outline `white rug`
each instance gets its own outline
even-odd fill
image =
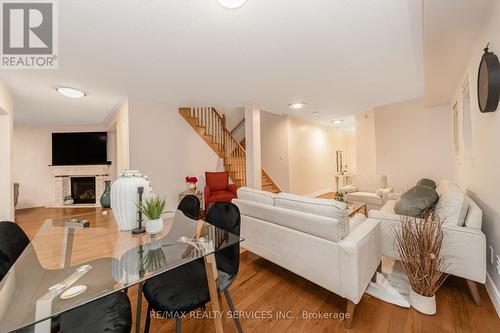
[[[409,281],[401,263],[387,258],[382,261],[382,273],[377,272],[376,282],[370,282],[368,287],[366,293],[383,301],[403,307],[408,308],[410,307],[409,299],[410,285]]]

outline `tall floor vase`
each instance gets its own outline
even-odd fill
[[[144,187],[143,200],[147,200],[151,195],[150,184],[146,177],[143,177],[139,171],[134,170],[123,172],[120,178],[114,182],[111,188],[111,206],[115,220],[120,231],[131,230],[137,227],[137,204],[139,200],[138,189],[140,187]]]
[[[103,193],[100,199],[100,203],[103,208],[110,208],[111,204],[111,196],[110,194],[111,190],[110,183],[112,183],[108,180],[104,182],[105,184],[105,188]]]

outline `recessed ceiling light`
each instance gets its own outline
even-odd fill
[[[313,112],[311,113],[315,116],[318,115],[318,112]]]
[[[56,89],[58,92],[64,96],[71,98],[81,98],[87,95],[82,91],[77,89],[66,87],[57,87]]]
[[[293,110],[298,110],[302,109],[306,107],[306,103],[301,102],[297,102],[297,103],[288,104],[290,105],[288,107]]]
[[[343,123],[343,120],[333,120],[331,121],[330,122],[336,125]]]
[[[248,1],[246,0],[217,0],[218,3],[222,6],[229,9],[236,9],[241,7]]]

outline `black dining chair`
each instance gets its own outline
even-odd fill
[[[181,211],[188,217],[192,219],[197,220],[200,218],[200,201],[197,196],[193,195],[187,195],[182,199],[177,208],[177,209]]]
[[[74,309],[66,312],[52,320],[52,332],[71,333],[105,332],[122,333],[129,333],[132,325],[130,301],[125,293],[117,292]],[[29,239],[22,229],[16,223],[5,221],[0,222],[0,281],[6,275],[8,271],[29,244]],[[29,327],[18,331],[23,333],[33,331],[33,327]]]
[[[145,297],[148,302],[148,314],[146,318],[145,333],[149,332],[152,311],[158,311],[167,318],[176,318],[176,332],[181,332],[181,317],[186,314],[197,309],[202,308],[210,301],[210,297],[204,259],[200,259],[166,272],[145,282],[143,289]],[[218,284],[219,291],[224,293],[231,311],[235,313],[235,309],[228,289],[235,279],[239,269],[239,243],[215,253],[218,270]],[[206,221],[221,229],[235,234],[239,236],[240,232],[240,211],[234,204],[227,202],[217,202],[209,209]],[[239,319],[235,314],[234,318],[239,332],[243,332]]]

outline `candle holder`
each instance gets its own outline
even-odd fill
[[[138,217],[137,221],[138,223],[138,227],[132,230],[132,234],[140,234],[146,232],[145,226],[144,228],[142,224],[143,220],[142,213],[139,209],[138,211]],[[137,192],[138,190],[139,198],[139,205],[142,204],[142,198],[144,191],[144,187],[138,187]]]

